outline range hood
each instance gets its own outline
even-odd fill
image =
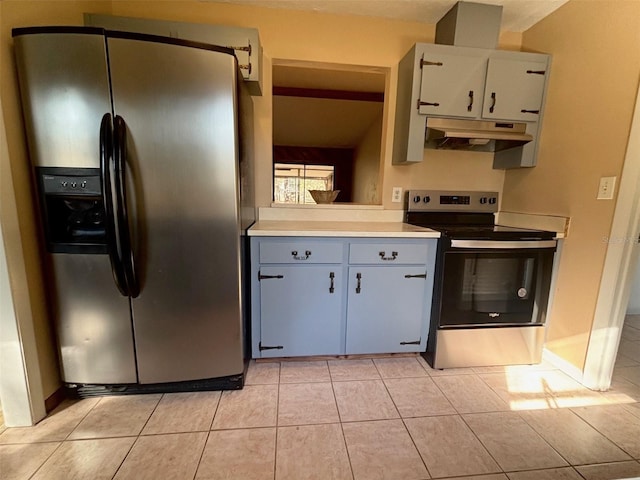
[[[500,122],[481,120],[466,120],[447,118],[428,117],[426,124],[425,148],[483,151],[494,152],[524,145],[534,139],[532,135],[526,133],[527,123]]]

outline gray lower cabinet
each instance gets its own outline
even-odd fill
[[[437,239],[251,237],[252,334],[252,353],[254,358],[381,353],[416,352],[425,350],[429,324]]]
[[[342,266],[307,265],[301,266],[279,265],[277,266],[261,266],[259,280],[261,331],[261,336],[258,347],[261,357],[269,357],[338,354],[342,352]]]
[[[387,267],[361,266],[349,268],[349,283],[346,344],[347,352],[353,354],[407,352],[416,352],[426,349],[426,334],[423,330],[425,315],[425,289],[427,270],[424,266],[391,266]]]

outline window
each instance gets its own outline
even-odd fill
[[[274,163],[274,201],[278,203],[301,204],[315,204],[308,190],[334,190],[334,166]]]

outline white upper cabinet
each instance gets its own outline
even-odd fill
[[[420,93],[418,108],[420,114],[429,115],[442,115],[460,117],[474,118],[480,116],[485,81],[486,67],[486,58],[475,55],[459,55],[435,52],[426,52],[420,62],[422,71]]]
[[[546,78],[547,62],[533,61],[526,59],[518,59],[496,58],[491,57],[488,61],[486,83],[484,91],[484,101],[482,111],[482,118],[501,120],[537,121],[541,111]]]

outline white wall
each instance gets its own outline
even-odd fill
[[[629,303],[627,309],[627,314],[640,314],[640,258],[639,256],[635,270],[635,279],[632,285],[630,295]]]

